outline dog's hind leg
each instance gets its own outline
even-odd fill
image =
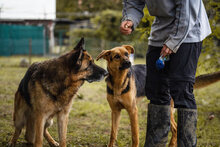
[[[170,110],[171,116],[170,114],[171,127],[172,137],[169,144],[169,147],[177,147],[177,125],[174,118],[175,109],[174,108],[174,102],[172,98],[171,100],[171,112]]]
[[[109,141],[108,147],[113,147],[114,143],[117,138],[118,128],[120,120],[120,116],[121,110],[119,109],[114,109],[116,110],[112,110],[112,125],[111,132],[110,143]]]
[[[47,129],[49,127],[53,124],[53,119],[48,119],[46,122],[44,130],[44,136],[48,142],[51,147],[59,147],[59,143],[56,142],[49,133]]]
[[[15,96],[14,109],[13,119],[14,123],[15,131],[12,138],[9,143],[8,146],[15,146],[16,143],[19,136],[20,136],[23,126],[24,128],[25,122],[25,112],[27,108],[27,106],[23,103],[25,103],[21,96],[19,92],[16,92]]]
[[[35,132],[35,138],[34,147],[42,147],[43,141],[43,135],[44,131],[45,119],[43,114],[41,113],[43,112],[37,111],[38,112],[34,113],[35,117],[34,124],[36,129]]]
[[[126,109],[128,112],[130,119],[131,124],[132,140],[132,147],[138,147],[139,143],[139,133],[138,118],[138,109],[136,105],[135,108],[130,109]]]
[[[29,113],[28,117],[27,118],[26,125],[25,140],[26,140],[28,144],[34,144],[35,134],[35,130],[34,125],[35,127],[34,122],[34,117],[32,113]]]
[[[13,136],[8,145],[10,147],[15,147],[16,142],[21,133],[22,129],[22,127],[15,127],[15,131]]]

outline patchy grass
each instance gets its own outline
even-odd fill
[[[105,83],[104,80],[98,83],[84,84],[79,91],[79,97],[75,98],[69,118],[68,132],[67,137],[67,143],[69,147],[103,147],[107,145],[109,140],[111,125],[111,112],[106,99],[106,92]],[[18,57],[0,57],[0,129],[0,146],[5,146],[10,139],[13,132],[13,125],[12,118],[14,94],[22,77],[27,69],[19,67],[19,62],[24,57],[20,56]],[[202,89],[195,90],[195,95],[197,100],[199,113],[197,134],[198,138],[198,146],[204,147],[205,146],[220,146],[220,99],[220,82],[219,82]],[[131,134],[129,117],[124,109],[122,113],[117,143],[116,146],[123,147],[131,146]],[[147,117],[147,108],[148,100],[144,98],[138,103],[139,113],[140,139],[140,146],[144,145]],[[56,119],[54,119],[54,125],[49,130],[52,136],[58,141]],[[18,141],[18,146],[23,146],[25,142],[24,137],[24,133],[22,133]],[[43,57],[33,57],[31,61],[41,61],[47,59]],[[137,59],[135,63],[145,63],[144,59]],[[102,61],[97,63],[105,68],[106,64]],[[214,119],[210,120],[209,117],[210,115],[214,115]],[[44,139],[44,146],[48,146],[47,142]]]

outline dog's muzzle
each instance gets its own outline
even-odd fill
[[[123,70],[131,67],[131,62],[129,61],[124,61],[121,66],[121,67],[118,68],[121,70]]]

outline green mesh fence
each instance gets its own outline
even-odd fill
[[[45,37],[44,32],[44,27],[42,26],[38,26],[18,25],[14,25],[4,24],[0,24],[0,56],[20,55],[30,54],[29,53],[29,41],[31,38],[32,50],[32,54],[37,55],[42,55],[46,53],[48,45],[48,39]]]

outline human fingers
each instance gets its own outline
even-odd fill
[[[129,20],[130,21],[126,21],[125,28],[132,28],[133,24],[133,22]]]
[[[165,45],[164,45],[161,51],[160,56],[161,54],[163,58],[164,57],[171,54],[172,52],[173,54],[173,51]]]
[[[123,21],[120,26],[120,31],[121,33],[126,35],[131,34],[132,30],[131,28],[133,25],[134,24],[130,21]]]
[[[170,54],[174,53],[173,52],[170,48],[169,53]]]
[[[166,52],[165,54],[166,47],[165,44],[161,50],[160,56],[165,57]]]

